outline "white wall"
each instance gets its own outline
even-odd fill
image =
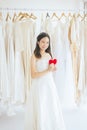
[[[80,0],[0,0],[0,8],[29,8],[32,9],[30,8],[37,9],[78,9],[79,7]]]

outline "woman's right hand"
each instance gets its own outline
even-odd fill
[[[54,71],[55,66],[53,65],[55,64],[50,64],[48,67],[49,72],[50,71]]]

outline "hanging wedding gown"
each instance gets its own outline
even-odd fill
[[[87,59],[87,53],[86,49],[87,47],[87,43],[86,45],[87,41],[86,42],[87,38],[87,22],[85,21],[81,21],[80,24],[80,64],[79,79],[78,86],[81,93],[81,106],[84,107],[84,105],[87,109],[87,86],[86,81],[87,83],[87,76],[86,78],[87,73],[86,69]]]
[[[56,87],[52,75],[53,77],[52,72],[48,72],[47,74],[43,76],[38,78],[32,79],[32,84],[29,93],[27,101],[26,108],[25,125],[25,129],[23,130],[65,130],[65,126],[64,123],[60,106],[60,104],[58,96]],[[36,63],[37,71],[40,72],[45,70],[49,67],[48,66],[49,57],[42,57],[42,59],[38,60]]]
[[[5,103],[8,101],[9,96],[8,85],[9,87],[8,80],[8,74],[7,69],[6,54],[5,48],[4,37],[4,30],[3,30],[5,26],[4,26],[3,22],[2,25],[0,22],[0,97],[2,102]]]
[[[36,26],[35,21],[34,21],[30,19],[23,19],[19,21],[15,21],[14,24],[14,35],[15,51],[15,82],[14,80],[15,84],[15,99],[14,99],[17,104],[24,103],[25,103],[27,96],[27,89],[29,89],[31,83],[30,70],[30,60],[31,54],[34,50],[35,46],[34,42],[35,36],[35,28]]]
[[[16,21],[14,24],[14,36],[15,50],[15,60],[14,58],[15,66],[15,79],[14,77],[15,87],[14,91],[15,95],[14,100],[16,104],[19,104],[24,103],[25,99],[25,93],[24,78],[24,73],[23,64],[22,53],[24,49],[23,37],[21,29],[21,26],[19,21]]]
[[[13,102],[14,98],[14,52],[13,37],[13,25],[11,21],[6,21],[5,26],[5,39],[6,37],[5,41],[6,49],[6,54],[7,66],[8,78],[8,82],[9,84],[7,90],[8,88],[8,102],[11,103]]]
[[[42,21],[42,23],[41,30],[45,31],[50,35],[51,41],[51,48],[52,54],[54,58],[56,57],[58,61],[58,64],[56,65],[57,69],[57,71],[53,74],[56,86],[57,86],[58,95],[59,95],[61,101],[61,105],[64,107],[71,107],[75,105],[74,102],[74,92],[73,77],[71,55],[69,44],[68,37],[68,32],[69,22],[68,18],[63,19],[66,21],[64,21],[56,19],[52,19],[49,17],[44,20],[46,21]]]

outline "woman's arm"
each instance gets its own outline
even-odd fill
[[[32,78],[36,78],[40,77],[44,75],[50,71],[51,71],[53,70],[49,67],[47,67],[49,68],[41,72],[38,72],[36,69],[36,59],[34,55],[34,53],[31,58],[31,76]]]

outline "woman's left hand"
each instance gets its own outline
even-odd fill
[[[57,69],[55,65],[53,71],[56,71]]]

